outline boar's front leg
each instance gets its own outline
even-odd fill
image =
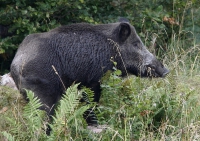
[[[84,117],[86,121],[89,126],[98,126],[98,120],[94,112],[95,110],[95,108],[90,108],[86,111],[85,112],[83,116]],[[98,82],[93,82],[89,84],[84,85],[87,87],[91,89],[94,93],[94,102],[99,102],[101,90],[100,87],[100,83]],[[82,101],[86,102],[88,105],[90,102],[86,93],[83,92],[83,97]]]

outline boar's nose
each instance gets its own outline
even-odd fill
[[[163,71],[162,77],[164,77],[170,72],[167,68],[163,67],[164,70]]]
[[[158,64],[156,68],[155,66],[155,73],[157,74],[156,77],[164,77],[170,72],[166,67],[165,68],[163,64],[159,62],[159,66]]]

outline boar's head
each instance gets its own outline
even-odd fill
[[[117,39],[116,39],[119,45],[119,49],[123,63],[123,64],[124,65],[119,68],[125,67],[127,71],[127,72],[131,73],[137,76],[146,77],[165,77],[169,72],[170,71],[166,68],[164,66],[159,60],[157,60],[155,56],[147,50],[140,38],[136,32],[135,28],[128,22],[128,20],[121,18],[118,23],[119,25],[117,30],[118,34],[116,35],[118,35]]]

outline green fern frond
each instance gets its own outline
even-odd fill
[[[69,116],[68,119],[68,123],[72,121],[74,118],[78,117],[82,117],[85,111],[90,108],[89,105],[87,105],[80,107],[80,108],[75,111],[74,111],[73,115]]]
[[[81,95],[77,88],[78,86],[78,84],[76,84],[68,88],[66,92],[60,101],[60,105],[58,107],[56,111],[56,117],[58,118],[60,116],[62,117],[64,113],[65,115],[66,116],[67,116],[71,114],[75,111],[75,108],[79,105],[79,101],[81,97]]]
[[[90,107],[88,105],[80,107],[80,100],[82,96],[82,91],[78,91],[78,85],[80,84],[75,84],[68,88],[65,94],[60,101],[56,111],[55,110],[55,115],[53,118],[54,122],[50,125],[52,129],[51,136],[51,138],[53,138],[57,140],[63,140],[63,139],[67,140],[70,139],[66,136],[69,135],[74,131],[74,128],[76,133],[80,129],[78,125],[81,125],[78,123],[82,123],[83,117],[82,118],[83,113]]]
[[[55,113],[56,113],[54,119],[55,123],[64,123],[68,122],[69,117],[73,115],[77,108],[78,107],[81,96],[81,92],[79,92],[77,87],[78,87],[79,84],[76,84],[68,88],[66,92],[60,101],[60,103]]]
[[[29,133],[30,137],[36,139],[40,138],[41,135],[45,135],[45,127],[46,129],[45,120],[46,115],[45,111],[43,111],[39,109],[42,105],[40,101],[37,97],[35,97],[33,92],[29,91],[27,91],[27,96],[29,100],[29,102],[25,105],[23,113],[23,117],[26,122],[25,127]]]
[[[38,114],[39,108],[43,105],[39,102],[41,101],[36,97],[34,97],[34,93],[30,91],[25,91],[27,92],[27,96],[29,100],[29,102],[24,108],[24,115],[27,117],[37,114]]]
[[[91,89],[86,87],[82,87],[82,97],[84,101],[88,104],[91,104],[95,102],[93,102],[94,100],[94,93]]]

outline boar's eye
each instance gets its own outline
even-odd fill
[[[134,48],[135,47],[138,47],[139,46],[139,42],[137,41],[133,43]]]
[[[137,41],[135,44],[134,42],[134,46],[138,46],[138,45]]]

